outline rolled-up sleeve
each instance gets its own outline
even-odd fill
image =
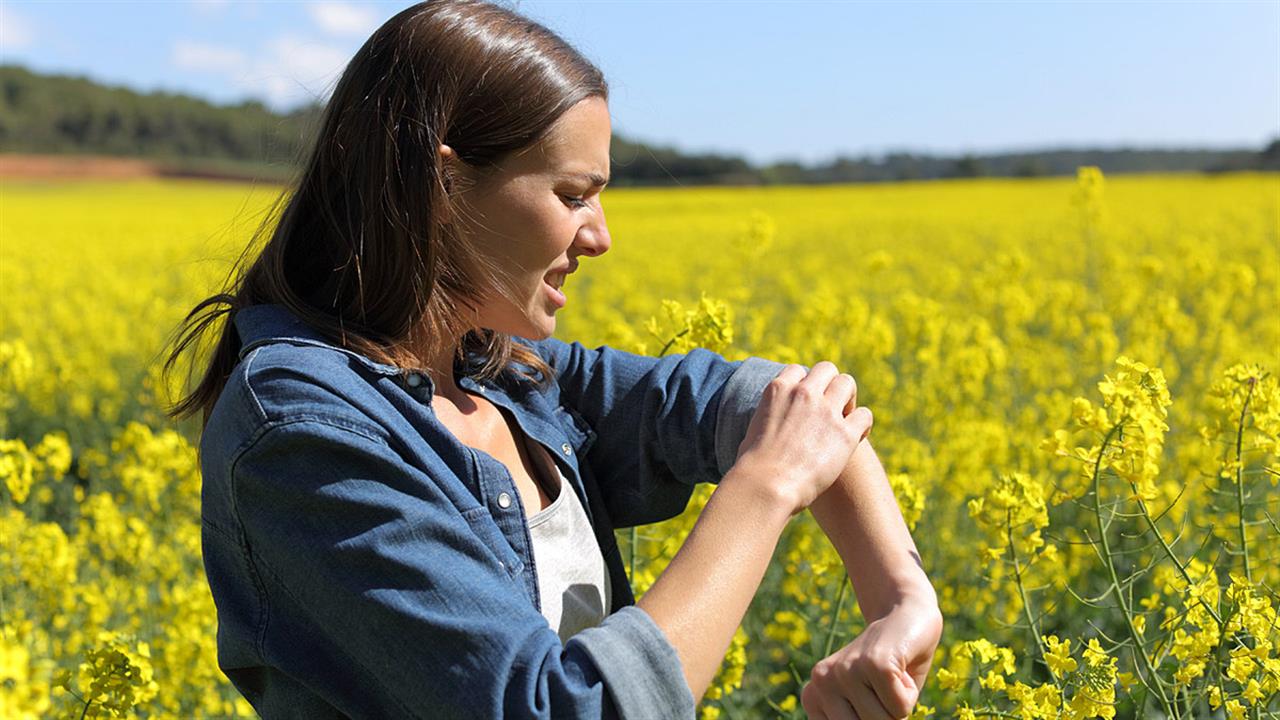
[[[715,448],[718,471],[723,477],[736,461],[739,449],[766,386],[785,368],[785,364],[754,356],[743,360],[726,381],[719,404],[715,429]]]
[[[683,512],[698,482],[718,483],[734,462],[765,385],[786,365],[755,356],[733,362],[705,348],[659,357],[644,356],[601,345],[591,350],[579,343],[549,338],[527,342],[555,371],[561,401],[575,409],[596,430],[597,438],[585,458],[598,480],[614,527],[620,528],[662,521]]]
[[[312,418],[272,424],[239,455],[232,469],[234,503],[260,603],[252,623],[262,657],[295,681],[324,694],[329,703],[352,717],[472,718],[477,717],[647,719],[693,717],[694,704],[676,653],[649,616],[638,607],[627,607],[563,642],[521,590],[518,557],[500,536],[486,538],[484,508],[456,508],[428,473],[406,461],[371,428],[337,420]],[[253,677],[241,677],[238,683],[261,702],[271,688],[252,687]]]
[[[696,710],[695,701],[684,677],[683,668],[676,650],[646,611],[635,605],[629,605],[607,616],[600,626],[584,630],[571,637],[569,643],[580,642],[594,659],[624,719],[669,720],[675,718],[693,718]]]

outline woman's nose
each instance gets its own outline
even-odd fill
[[[583,254],[594,256],[605,252],[611,247],[611,238],[608,230],[604,211],[597,193],[590,201],[594,207],[593,219],[580,229],[575,244],[583,249]]]

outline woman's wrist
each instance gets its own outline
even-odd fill
[[[796,500],[788,491],[791,485],[783,479],[783,473],[781,469],[760,460],[754,456],[739,456],[739,458],[722,479],[718,488],[732,488],[731,492],[753,496],[762,506],[775,510],[784,526],[793,517],[804,510],[805,506]]]
[[[901,609],[909,609],[915,612],[940,612],[936,591],[929,582],[922,570],[916,575],[911,576],[893,585],[887,607],[880,615],[886,615]],[[875,618],[866,618],[870,620]]]

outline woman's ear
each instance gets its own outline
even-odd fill
[[[458,160],[456,152],[447,144],[441,143],[438,148],[438,152],[441,158],[442,178],[442,182],[446,192],[452,192],[453,188],[452,178],[457,171],[456,166]]]
[[[440,143],[438,150],[441,159],[441,183],[446,195],[441,205],[441,214],[440,223],[449,224],[451,219],[449,211],[452,205],[452,197],[456,183],[454,179],[458,170],[456,166],[459,162],[455,151],[448,144]]]

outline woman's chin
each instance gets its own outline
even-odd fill
[[[531,314],[528,331],[528,335],[521,334],[530,339],[545,339],[553,335],[556,328],[556,317],[554,313],[544,310],[538,314]]]

